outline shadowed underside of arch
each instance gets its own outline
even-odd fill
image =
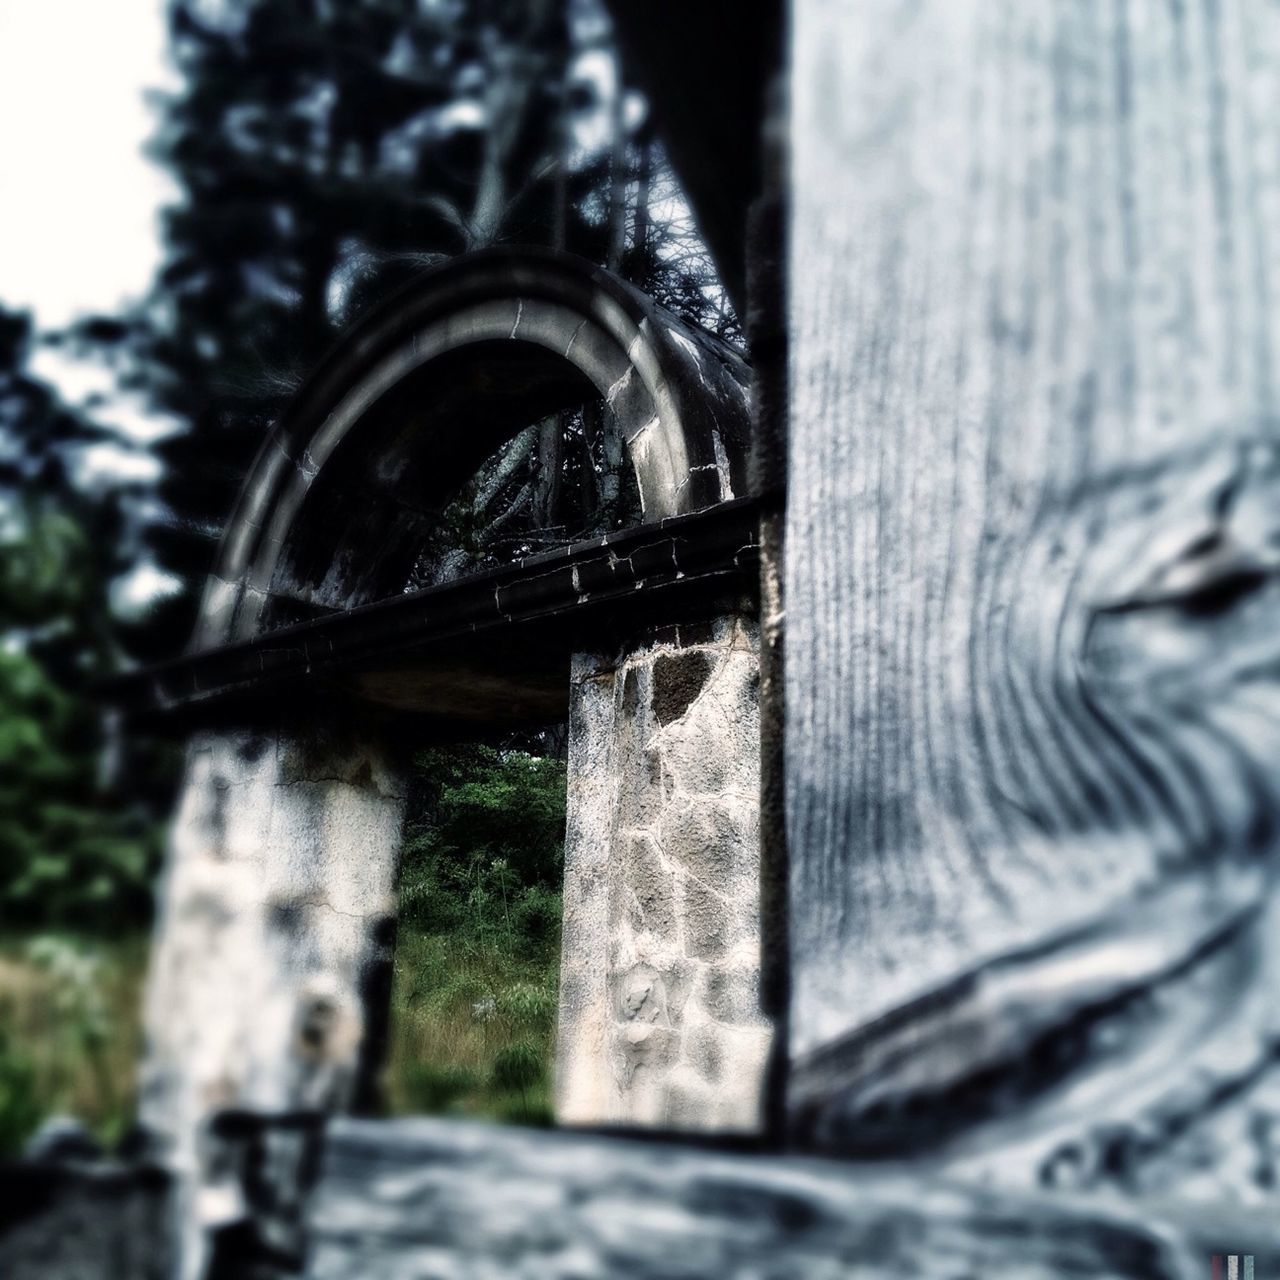
[[[746,365],[734,349],[679,320],[609,273],[571,255],[544,250],[498,249],[452,261],[434,270],[371,314],[348,335],[301,391],[261,450],[232,513],[204,599],[194,647],[208,648],[396,595],[444,504],[481,462],[525,425],[599,395],[613,416],[635,474],[646,523],[707,508],[744,492],[749,425]]]

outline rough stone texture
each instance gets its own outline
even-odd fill
[[[564,1124],[640,1125],[679,1130],[755,1132],[761,1123],[762,1081],[772,1031],[760,1008],[758,813],[759,746],[757,630],[754,623],[728,617],[709,625],[665,628],[618,659],[579,655],[572,674],[564,934],[556,1112]]]
[[[377,748],[348,736],[230,733],[200,735],[189,745],[185,779],[172,832],[145,1010],[147,1048],[141,1076],[140,1117],[166,1163],[179,1174],[185,1202],[186,1274],[196,1274],[203,1232],[241,1212],[220,1140],[208,1131],[211,1114],[229,1108],[339,1110],[368,1095],[382,1028],[393,937],[395,877],[402,816],[401,781]]]

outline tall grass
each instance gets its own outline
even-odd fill
[[[104,942],[62,933],[0,939],[0,1153],[13,1154],[48,1115],[68,1114],[78,1117],[107,1144],[117,1140],[131,1123],[134,1112],[136,1070],[141,1050],[140,1006],[148,939],[143,933]]]
[[[553,757],[475,746],[421,752],[407,819],[400,892],[401,922],[393,987],[392,1036],[385,1092],[391,1111],[464,1113],[526,1123],[549,1123],[551,1115],[550,1081],[558,981],[566,780],[565,765]]]
[[[551,1119],[550,1082],[558,974],[558,947],[548,939],[534,946],[511,935],[486,938],[464,928],[431,934],[402,929],[397,946],[392,1002],[391,1044],[385,1079],[385,1094],[389,1112],[467,1114],[526,1124],[548,1124]]]
[[[396,949],[388,1059],[382,1080],[388,1113],[466,1114],[521,1124],[548,1124],[551,1119],[550,1083],[558,974],[558,940],[554,934],[534,939],[507,929],[496,934],[464,924],[442,932],[424,933],[410,924],[401,926]],[[53,935],[0,940],[0,1155],[16,1154],[45,1117],[76,1116],[107,1146],[119,1139],[133,1122],[137,1065],[143,1044],[140,1017],[149,936],[140,933],[113,940]]]

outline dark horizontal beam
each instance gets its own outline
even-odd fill
[[[608,647],[639,627],[668,624],[755,602],[758,568],[758,514],[753,500],[741,499],[531,557],[509,566],[182,657],[119,677],[107,689],[108,700],[130,714],[148,716],[265,706],[263,699],[299,697],[316,684],[335,683],[362,700],[449,719],[531,722],[559,717],[567,703],[568,656],[573,652]]]

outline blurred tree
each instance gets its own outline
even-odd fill
[[[705,256],[644,122],[643,106],[620,84],[607,21],[593,0],[372,0],[339,4],[321,0],[170,0],[171,45],[184,85],[161,102],[162,124],[153,151],[175,176],[184,198],[165,215],[166,258],[148,305],[125,323],[83,336],[130,350],[133,383],[187,427],[162,444],[164,517],[149,533],[160,564],[194,585],[201,581],[238,485],[276,414],[340,331],[360,312],[433,261],[498,242],[556,245],[621,270],[685,314],[733,328]],[[565,537],[630,518],[628,496],[607,480],[598,493],[595,475],[616,473],[622,451],[597,413],[536,427],[471,487],[453,523],[484,529],[501,514],[502,530],[480,556],[521,553],[535,527]],[[195,600],[190,592],[156,607],[142,656],[173,652],[189,634]],[[438,580],[438,556],[426,548],[419,581]]]
[[[91,447],[115,440],[115,433],[63,403],[51,388],[28,371],[34,337],[30,316],[0,308],[0,532],[7,552],[0,564],[0,633],[39,660],[53,678],[76,691],[104,673],[112,645],[107,595],[108,583],[128,565],[120,491],[86,481],[85,454]]]
[[[400,907],[402,924],[430,931],[465,927],[493,931],[514,930],[527,942],[555,940],[559,923],[566,799],[566,766],[559,760],[521,750],[475,745],[422,751],[416,758],[408,805],[401,871]]]
[[[61,923],[116,926],[123,917],[144,918],[149,910],[149,879],[158,853],[154,829],[143,805],[145,786],[123,798],[110,787],[115,740],[110,721],[89,697],[89,686],[113,670],[117,662],[108,590],[127,558],[119,492],[87,483],[82,473],[85,449],[114,437],[111,432],[64,405],[50,388],[28,372],[33,330],[28,316],[0,309],[0,638],[0,923],[10,926]],[[145,778],[155,758],[143,756],[139,773]]]

